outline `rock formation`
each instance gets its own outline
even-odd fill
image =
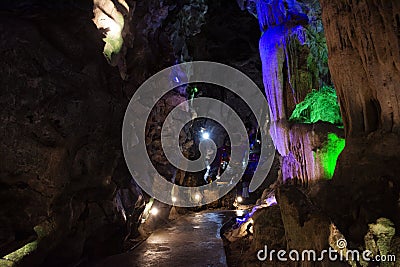
[[[266,94],[271,109],[272,129],[271,134],[278,151],[282,156],[282,177],[284,181],[298,180],[308,188],[301,193],[287,186],[278,187],[277,198],[289,248],[308,249],[313,248],[319,250],[328,247],[329,221],[333,222],[346,239],[350,248],[371,247],[370,228],[382,221],[394,222],[397,229],[399,224],[399,185],[398,176],[400,159],[397,152],[400,146],[399,129],[399,47],[399,20],[400,4],[394,1],[344,1],[338,2],[321,0],[321,9],[317,1],[296,1],[261,0],[257,1],[239,1],[245,9],[258,16],[262,35],[260,42],[260,53],[263,64],[263,72]],[[338,125],[320,124],[293,124],[289,119],[296,105],[303,100],[313,87],[330,82],[330,75],[336,90],[342,116],[344,131]],[[325,29],[330,74],[326,72],[326,60],[319,60],[325,67],[318,66],[319,72],[305,65],[313,61],[313,42],[320,40],[317,33],[323,33],[322,22]],[[387,240],[381,250],[374,253],[384,253],[398,251],[398,245]],[[264,240],[260,236],[254,235],[256,244]],[[329,182],[322,179],[333,177]],[[306,243],[313,239],[312,245]],[[270,226],[264,223],[267,230]]]
[[[26,261],[27,266],[45,264],[54,266],[76,262],[89,250],[105,255],[116,252],[121,248],[124,231],[123,221],[115,216],[114,195],[117,187],[112,178],[120,157],[120,133],[113,130],[119,128],[124,106],[127,100],[120,89],[121,83],[118,72],[111,68],[103,56],[101,36],[91,21],[93,15],[90,9],[75,8],[68,12],[63,11],[64,6],[38,6],[31,3],[14,12],[1,11],[1,80],[3,84],[1,95],[1,172],[1,210],[1,252],[3,256],[35,240],[40,239],[37,249]]]
[[[341,231],[354,242],[361,243],[364,236],[368,230],[368,224],[374,222],[382,216],[395,222],[397,230],[400,222],[398,202],[399,194],[399,182],[398,175],[400,158],[398,152],[400,146],[399,129],[400,118],[399,91],[400,78],[399,65],[400,59],[399,48],[400,6],[397,1],[367,1],[359,2],[345,1],[338,3],[321,0],[322,14],[329,52],[329,66],[338,94],[346,136],[346,146],[340,157],[333,180],[335,188],[326,205],[331,206],[335,200],[334,216]]]
[[[253,224],[241,232],[250,233],[243,242],[252,254],[242,262],[252,266],[256,250],[266,242],[279,249],[327,249],[335,233],[346,238],[350,247],[372,247],[377,253],[400,252],[398,230],[400,223],[399,197],[400,97],[400,3],[395,0],[380,1],[278,0],[238,0],[241,12],[233,1],[173,0],[120,1],[104,0],[95,1],[7,0],[0,3],[0,49],[2,57],[0,64],[1,95],[0,100],[1,133],[0,154],[0,264],[10,265],[18,261],[21,266],[72,266],[123,251],[127,242],[139,236],[138,230],[148,198],[136,185],[125,165],[121,150],[121,124],[128,101],[140,85],[149,77],[165,67],[188,60],[213,60],[233,66],[246,73],[260,86],[264,86],[271,113],[271,134],[281,158],[278,183],[270,188],[276,191],[277,206],[256,210]],[[185,185],[196,184],[197,180],[169,164],[162,151],[160,140],[160,127],[169,111],[188,97],[186,88],[177,88],[157,103],[146,130],[146,143],[153,163],[166,179]],[[293,119],[294,110],[303,118],[312,116],[311,107],[304,104],[320,89],[326,86],[336,90],[343,125],[338,121],[302,121]],[[237,102],[237,97],[213,86],[203,87],[201,93],[237,105],[242,118],[252,121],[251,115],[243,103]],[[194,158],[192,132],[184,131],[181,136],[185,154]],[[156,225],[168,217],[170,206],[164,206]],[[100,21],[102,17],[117,22],[114,28]],[[117,44],[107,34],[116,30]],[[335,98],[336,94],[330,94],[324,105]],[[269,186],[276,177],[271,177],[264,185]],[[272,175],[278,176],[277,166]]]
[[[338,137],[343,137],[342,131],[335,126],[318,122],[314,124],[296,125],[289,120],[296,106],[302,102],[313,89],[320,89],[322,85],[331,83],[327,69],[325,45],[320,15],[320,8],[317,1],[282,1],[278,0],[270,1],[261,0],[254,3],[262,34],[260,41],[260,54],[263,65],[263,73],[266,96],[270,107],[271,125],[271,132],[276,148],[282,157],[282,180],[295,179],[306,185],[310,182],[330,177],[321,159],[316,156],[317,151],[326,147],[328,140],[328,133],[335,133]]]

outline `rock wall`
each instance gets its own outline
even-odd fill
[[[204,17],[207,12],[207,6],[203,0],[187,0],[178,2],[170,0],[152,0],[148,1],[136,1],[135,9],[133,13],[134,20],[128,22],[133,38],[127,41],[132,42],[131,48],[127,51],[125,58],[127,72],[126,83],[124,88],[128,96],[131,96],[136,89],[149,77],[159,71],[176,63],[190,60],[190,56],[188,52],[187,44],[189,37],[199,32],[204,22]]]
[[[357,3],[346,1],[334,4],[322,0],[323,18],[329,52],[329,64],[333,80],[337,89],[347,136],[366,136],[372,132],[380,130],[400,134],[400,104],[399,100],[400,64],[399,39],[398,30],[400,26],[400,4],[396,1],[384,1],[380,2],[368,1]]]
[[[124,245],[139,234],[137,230],[146,197],[134,183],[124,163],[121,151],[121,127],[126,105],[138,86],[148,77],[164,67],[172,65],[186,51],[184,38],[198,31],[202,15],[207,10],[201,1],[186,1],[177,5],[172,1],[148,1],[137,3],[128,0],[129,13],[118,7],[125,19],[122,34],[124,45],[120,53],[107,61],[103,53],[105,28],[98,30],[93,22],[93,1],[38,1],[30,0],[18,2],[5,1],[0,4],[1,14],[0,26],[1,30],[0,49],[3,60],[0,64],[2,82],[0,118],[2,122],[0,152],[2,162],[0,166],[0,248],[1,256],[10,255],[5,259],[1,259],[0,264],[12,264],[17,261],[23,266],[67,266],[121,252]],[[186,99],[184,90],[175,90],[160,102],[148,128],[148,145],[155,162],[169,180],[174,174],[179,180],[182,173],[176,174],[174,168],[165,164],[166,159],[153,151],[161,151],[154,132],[172,107]],[[11,253],[27,244],[25,253]],[[100,7],[108,1],[96,1]],[[183,34],[178,30],[185,27],[187,31]],[[111,68],[110,63],[119,68]]]
[[[116,217],[114,195],[117,187],[112,178],[120,157],[120,134],[118,130],[126,101],[120,89],[121,83],[118,73],[109,67],[102,53],[101,37],[92,21],[91,9],[73,9],[69,12],[63,11],[63,6],[46,7],[32,5],[22,6],[20,12],[2,12],[0,24],[1,29],[0,48],[2,59],[0,64],[2,85],[1,96],[1,132],[0,200],[1,255],[6,255],[33,240],[40,239],[37,250],[30,255],[28,266],[44,264],[48,266],[62,266],[78,261],[89,247],[96,248],[98,254],[110,254],[121,248],[124,231],[123,221]]]
[[[340,157],[331,188],[332,195],[327,201],[326,206],[331,212],[341,231],[351,240],[359,244],[363,244],[363,237],[368,230],[368,223],[374,222],[381,217],[386,217],[394,221],[398,230],[400,221],[397,201],[399,197],[399,165],[400,159],[398,152],[400,147],[399,128],[400,118],[399,91],[400,77],[399,65],[400,59],[399,49],[400,5],[399,1],[346,1],[334,2],[321,0],[324,24],[329,52],[329,65],[334,83],[337,89],[346,133],[346,146]],[[332,208],[332,201],[337,201]]]

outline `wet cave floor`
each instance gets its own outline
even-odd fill
[[[220,234],[221,227],[234,215],[234,211],[205,211],[198,213],[194,213],[182,216],[171,222],[167,226],[157,230],[153,233],[140,245],[132,251],[110,257],[96,264],[90,265],[93,267],[107,267],[111,266],[126,267],[180,266],[205,267],[203,266],[221,267],[228,266],[222,240]]]

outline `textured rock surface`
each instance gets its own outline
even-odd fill
[[[334,132],[342,135],[340,130],[333,126],[324,127],[310,125],[294,126],[288,121],[296,105],[301,102],[312,89],[319,89],[322,83],[330,83],[329,75],[322,71],[326,66],[315,66],[314,61],[323,63],[323,57],[315,58],[313,54],[314,45],[309,45],[317,42],[318,37],[323,39],[319,4],[315,1],[291,1],[277,0],[271,1],[259,0],[255,1],[260,27],[263,33],[259,45],[265,90],[270,109],[271,123],[271,134],[276,148],[282,157],[282,175],[284,180],[296,178],[306,185],[311,181],[328,178],[320,161],[316,160],[313,152],[320,148],[327,138],[328,132]]]
[[[398,86],[400,82],[400,59],[398,30],[400,26],[400,3],[396,1],[365,1],[361,2],[343,1],[339,3],[333,3],[325,0],[321,1],[323,9],[323,19],[329,52],[329,64],[333,80],[337,89],[347,136],[365,136],[374,131],[380,130],[400,134],[400,107]]]
[[[399,121],[399,66],[399,3],[395,1],[326,1],[321,2],[329,52],[329,65],[333,81],[337,90],[345,127],[346,146],[339,158],[333,181],[320,181],[310,187],[310,197],[293,187],[279,188],[277,196],[289,248],[307,249],[314,248],[319,249],[328,248],[329,224],[331,219],[347,239],[349,246],[356,248],[364,245],[364,238],[369,229],[368,225],[374,224],[380,218],[388,218],[395,223],[397,230],[399,225],[399,161],[398,150],[400,146],[398,125]],[[288,27],[278,28],[285,20],[291,9],[288,1],[253,1],[257,4],[246,8],[253,12],[265,4],[265,18],[259,18],[261,29],[265,31],[260,43],[260,50],[263,62],[264,81],[273,119],[277,122],[272,134],[279,151],[283,156],[282,172],[284,178],[300,176],[297,172],[311,174],[305,180],[315,177],[308,155],[320,145],[314,146],[319,137],[309,126],[291,126],[286,122],[290,105],[287,96],[297,96],[289,91],[285,91],[285,37],[293,36],[294,31],[288,33],[282,30],[293,29],[293,24]],[[391,246],[391,251],[398,252],[398,238],[394,237]],[[276,39],[281,46],[268,45],[271,38]],[[268,228],[268,222],[264,222],[261,226],[256,223],[255,228]],[[267,4],[282,2],[275,9]],[[297,1],[307,5],[313,1]],[[384,251],[389,247],[385,240]],[[336,261],[332,266],[341,266]],[[286,8],[287,13],[282,12],[282,7]],[[335,130],[338,135],[342,130]],[[296,19],[292,23],[297,26]],[[306,266],[312,264],[302,263]]]
[[[253,220],[254,222],[253,230],[254,236],[254,241],[252,244],[252,250],[256,253],[259,249],[263,249],[266,244],[269,248],[278,250],[282,249],[286,249],[287,245],[285,234],[285,230],[281,215],[281,211],[279,205],[275,205],[270,207],[257,210],[254,214]]]
[[[254,212],[253,221],[242,224],[241,227],[225,234],[225,236],[230,242],[226,242],[227,256],[229,266],[271,266],[271,264],[276,264],[273,266],[287,266],[287,263],[281,263],[281,265],[276,261],[272,262],[268,260],[263,263],[257,259],[257,252],[262,249],[267,245],[269,250],[273,249],[276,250],[286,249],[287,245],[286,242],[285,231],[281,216],[281,212],[279,206],[275,205],[267,208],[262,208]]]
[[[257,14],[262,35],[259,44],[260,54],[262,62],[263,80],[266,96],[270,107],[271,125],[270,131],[276,147],[281,156],[281,175],[283,181],[294,180],[302,185],[307,186],[320,179],[331,178],[331,174],[327,172],[325,164],[319,155],[320,151],[324,150],[329,141],[329,134],[332,133],[343,138],[343,131],[335,126],[326,123],[306,124],[294,124],[288,121],[297,103],[301,102],[312,89],[317,89],[322,85],[331,83],[326,60],[326,52],[319,5],[317,1],[256,0],[258,1],[239,1],[243,8]],[[323,48],[316,52],[315,46]]]
[[[335,126],[328,123],[322,123],[320,122],[312,125],[304,124],[295,124],[290,126],[289,124],[280,124],[279,126],[282,137],[279,137],[287,141],[287,147],[285,156],[282,157],[282,177],[284,181],[291,179],[296,180],[302,185],[306,186],[320,179],[328,178],[325,170],[323,166],[323,162],[317,157],[315,152],[324,147],[328,141],[328,134],[333,133],[343,137],[343,131]]]
[[[338,3],[322,0],[321,4],[323,12],[323,19],[329,52],[329,65],[335,85],[337,89],[346,133],[346,146],[340,157],[335,175],[333,179],[334,186],[329,189],[333,193],[326,206],[331,207],[335,201],[334,217],[338,227],[350,240],[359,244],[363,244],[363,237],[368,230],[368,224],[374,222],[381,217],[388,218],[393,221],[398,229],[400,221],[397,201],[400,187],[398,176],[400,158],[397,152],[400,146],[399,129],[400,118],[399,103],[400,92],[398,87],[400,83],[400,76],[399,65],[400,60],[399,49],[399,24],[400,6],[398,1],[342,1]]]
[[[320,210],[318,206],[313,203],[302,188],[288,184],[277,187],[276,194],[278,204],[258,209],[247,222],[243,223],[240,227],[225,233],[224,236],[229,240],[226,245],[228,261],[231,266],[315,266],[330,266],[335,267],[348,265],[346,263],[337,261],[330,262],[326,253],[326,257],[317,262],[309,261],[308,254],[302,255],[303,251],[315,250],[316,258],[320,258],[321,252],[329,249],[330,220],[327,214]],[[264,261],[257,258],[258,251],[266,249],[269,251]],[[280,250],[286,251],[284,257],[289,261],[279,261],[276,253]],[[289,257],[296,257],[292,250],[298,251],[300,259],[305,256],[304,260],[296,261],[289,260]],[[261,259],[265,254],[261,253],[260,255]]]
[[[207,11],[207,6],[203,0],[193,0],[177,1],[168,0],[164,1],[154,0],[148,1],[137,1],[133,15],[134,19],[129,24],[131,34],[133,35],[132,48],[128,50],[125,59],[127,63],[127,82],[125,86],[125,90],[129,96],[150,76],[164,68],[168,67],[177,62],[181,62],[185,60],[190,60],[187,49],[187,39],[193,35],[199,32],[204,22],[204,17]]]
[[[84,258],[93,259],[121,251],[124,239],[138,235],[137,229],[144,198],[139,190],[132,182],[121,157],[119,131],[127,100],[144,80],[157,71],[178,61],[191,59],[216,60],[237,67],[246,73],[260,85],[264,83],[271,111],[273,137],[282,159],[282,177],[300,180],[303,185],[324,177],[321,165],[313,155],[326,141],[326,135],[331,132],[341,136],[341,130],[326,124],[305,125],[289,124],[288,119],[296,104],[303,100],[309,91],[330,80],[329,75],[310,68],[308,60],[313,51],[308,46],[304,30],[311,24],[310,17],[319,19],[318,1],[240,1],[242,8],[259,13],[259,25],[263,33],[260,45],[264,82],[259,75],[261,67],[254,41],[259,38],[256,20],[235,10],[229,1],[214,1],[208,7],[202,0],[174,1],[138,1],[133,10],[133,20],[126,20],[126,45],[118,63],[119,70],[110,68],[102,54],[103,46],[102,37],[91,20],[93,15],[90,1],[79,5],[70,1],[3,1],[0,6],[19,6],[20,12],[1,12],[0,27],[0,78],[3,84],[0,100],[0,138],[0,251],[3,256],[40,237],[38,249],[22,262],[22,266],[59,266],[74,264]],[[391,219],[398,230],[400,219],[398,203],[400,188],[398,176],[400,169],[398,150],[400,146],[399,86],[400,82],[399,51],[400,4],[396,1],[321,1],[330,57],[330,68],[341,106],[347,142],[345,150],[341,155],[333,181],[322,183],[312,189],[312,202],[300,191],[294,188],[281,188],[278,195],[279,205],[255,214],[255,246],[260,246],[271,237],[277,246],[286,243],[281,239],[282,227],[273,228],[282,218],[287,245],[291,248],[321,249],[327,245],[327,219],[313,204],[318,203],[353,245],[362,245],[369,225],[381,217]],[[160,149],[158,129],[167,112],[186,97],[184,90],[177,90],[158,103],[157,108],[162,111],[152,115],[148,129],[147,143],[154,162],[165,177],[183,184],[184,173],[177,172],[167,162]],[[211,87],[204,93],[232,102],[235,98]],[[239,246],[251,248],[247,240]],[[65,13],[65,4],[71,9]],[[249,116],[243,108],[244,117]]]
[[[126,68],[129,72],[128,79],[123,83],[117,69],[109,66],[103,55],[103,44],[101,34],[93,23],[92,5],[89,1],[78,5],[65,0],[57,3],[42,1],[25,1],[20,3],[3,2],[1,8],[12,10],[18,6],[22,12],[2,12],[0,49],[3,60],[0,65],[2,81],[5,85],[1,93],[1,141],[0,190],[1,208],[0,251],[3,256],[36,239],[37,235],[33,228],[46,233],[39,244],[38,249],[21,263],[30,266],[44,264],[50,266],[63,266],[77,262],[83,258],[93,259],[122,251],[123,240],[137,236],[138,221],[144,199],[140,191],[132,182],[121,155],[120,136],[121,124],[128,98],[142,81],[163,65],[173,63],[175,59],[174,50],[166,57],[157,52],[164,51],[159,47],[172,48],[159,36],[167,33],[165,28],[160,29],[155,21],[163,19],[160,15],[149,16],[147,8],[156,11],[155,5],[163,9],[157,1],[143,3],[135,10],[137,18],[134,25],[135,43],[134,49],[126,51],[125,59],[141,68]],[[150,150],[160,150],[152,130],[158,127],[171,107],[186,99],[174,91],[159,103],[161,107],[155,124],[148,128],[148,142]],[[154,153],[154,161],[162,169],[166,160]],[[140,64],[137,53],[146,53],[149,64]],[[163,172],[170,179],[174,169],[167,166]],[[170,19],[186,5],[182,5],[170,14]],[[156,31],[154,37],[149,27]],[[174,3],[167,10],[173,9]]]
[[[2,256],[20,247],[28,241],[37,237],[33,229],[37,225],[48,224],[47,235],[32,258],[29,267],[44,262],[49,265],[67,264],[78,260],[91,243],[100,248],[103,244],[110,249],[99,253],[112,253],[122,245],[123,223],[115,215],[113,202],[116,184],[111,180],[120,156],[120,147],[119,127],[125,101],[119,89],[120,85],[118,74],[108,66],[102,54],[102,43],[98,32],[91,20],[92,11],[75,10],[68,13],[55,10],[36,12],[33,7],[28,15],[3,13],[1,17],[1,79],[3,83],[1,94],[1,165],[0,169],[1,229],[1,250]]]
[[[329,227],[330,223],[329,219],[318,210],[310,201],[307,196],[294,186],[290,186],[288,187],[279,187],[277,194],[277,200],[281,209],[282,219],[286,233],[286,237],[288,244],[288,248],[292,249],[303,250],[310,249],[310,243],[318,252],[328,248]]]

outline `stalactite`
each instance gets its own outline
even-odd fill
[[[288,75],[287,74],[288,79],[288,83],[291,90],[294,103],[297,104],[298,102],[296,96],[295,87],[295,83],[293,86],[291,74],[296,72],[292,72],[293,68],[293,64],[292,57],[294,58],[295,56],[291,48],[291,42],[289,41],[284,50],[285,52],[286,63]],[[290,55],[291,55],[293,56],[289,56]]]
[[[320,53],[324,57],[323,49],[323,36],[310,35],[308,27],[319,33],[321,24],[314,21],[321,19],[312,17],[308,18],[306,14],[319,14],[319,11],[309,11],[310,8],[320,8],[313,2],[306,9],[305,4],[296,1],[276,0],[258,0],[257,5],[257,10],[260,27],[263,32],[260,42],[260,54],[263,65],[263,79],[271,113],[271,135],[277,150],[283,157],[283,180],[298,178],[306,186],[310,180],[331,177],[332,170],[325,171],[323,164],[313,156],[313,151],[328,140],[328,133],[325,128],[320,132],[310,129],[306,130],[307,126],[298,128],[293,127],[289,122],[289,118],[296,105],[301,103],[313,87],[313,81],[319,81],[325,79],[318,76],[324,74],[324,69],[320,69],[320,65],[327,68],[325,58],[319,58]],[[309,109],[302,111],[316,119],[310,123],[315,123],[322,120],[314,112],[327,113],[319,107],[318,111]],[[335,116],[328,121],[340,125],[340,115],[339,108],[334,110]],[[310,70],[307,66],[300,66],[298,61],[302,59],[303,64],[308,63],[307,55],[312,58],[312,64],[316,64]],[[337,107],[337,97],[333,97],[336,105],[332,104],[333,107]],[[337,155],[332,159],[336,162]],[[319,135],[317,139],[313,134]],[[322,44],[322,47],[317,46]]]

